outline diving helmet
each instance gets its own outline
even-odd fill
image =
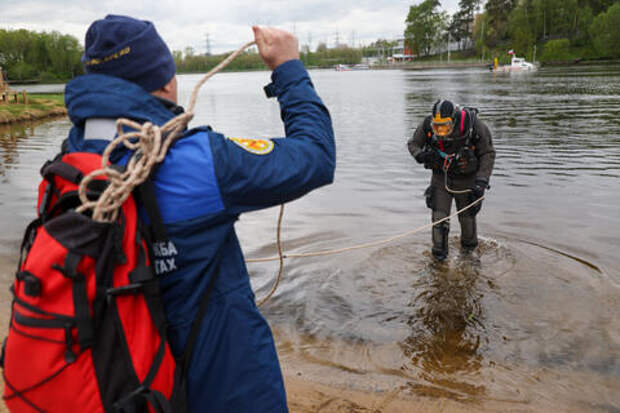
[[[456,122],[459,109],[457,105],[448,100],[443,100],[439,99],[433,106],[432,111],[432,117],[431,124],[433,132],[438,139],[447,139],[452,134]]]

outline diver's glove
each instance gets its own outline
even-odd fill
[[[490,188],[487,180],[480,178],[475,180],[474,186],[471,189],[469,200],[469,204],[479,199],[484,196],[485,190]],[[481,209],[482,201],[479,201],[476,205],[472,206],[469,210],[471,216],[475,216]]]
[[[415,156],[415,160],[420,164],[424,164],[427,169],[430,169],[434,167],[439,167],[443,162],[443,160],[439,154],[434,150],[426,150],[420,152]]]

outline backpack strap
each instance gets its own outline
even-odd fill
[[[218,278],[219,272],[219,261],[210,280],[202,300],[197,314],[193,322],[186,344],[185,348],[181,357],[182,365],[182,376],[183,380],[189,369],[189,367],[193,354],[195,344],[204,316],[205,316],[211,294],[214,289],[216,279]]]
[[[41,174],[46,180],[51,181],[51,175],[57,175],[72,183],[76,184],[76,185],[80,183],[83,177],[83,173],[78,169],[74,166],[60,160],[58,156],[52,161],[49,161],[45,163],[41,169]]]
[[[73,298],[75,310],[76,325],[78,334],[78,341],[81,349],[92,347],[94,340],[94,324],[90,314],[90,310],[87,293],[86,278],[76,270],[81,260],[82,256],[70,250],[69,250],[65,258],[64,267],[53,263],[52,268],[60,272],[66,277],[73,281]]]
[[[151,407],[148,411],[152,411],[155,413],[177,413],[172,408],[171,404],[161,392],[141,386],[128,395],[114,403],[113,408],[113,413],[142,413],[144,411],[144,402],[148,403]]]
[[[168,241],[168,237],[157,201],[153,185],[152,174],[139,186],[134,194],[144,208],[150,222],[150,230],[151,242],[159,242]]]
[[[431,139],[433,134],[431,124],[432,118],[431,116],[427,116],[424,120],[422,126],[424,134],[428,142]]]
[[[470,118],[470,122],[469,129],[467,132],[467,145],[470,141],[475,143],[479,138],[475,125],[479,112],[480,111],[476,108],[465,107],[463,109],[467,114]],[[461,133],[465,132],[464,131],[463,121],[461,121]]]
[[[214,261],[213,262],[215,269],[202,299],[196,316],[192,324],[184,350],[180,357],[180,362],[182,367],[181,376],[182,380],[184,380],[189,368],[193,354],[195,343],[200,330],[201,325],[207,309],[211,293],[214,289],[216,281],[220,272],[219,268],[221,261],[221,251],[225,243],[223,243],[216,252]]]

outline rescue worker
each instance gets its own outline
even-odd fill
[[[493,170],[495,155],[491,134],[486,124],[478,118],[478,109],[461,107],[448,100],[439,100],[432,106],[432,114],[424,119],[418,126],[413,135],[408,141],[408,149],[417,162],[432,170],[431,184],[425,191],[426,204],[432,211],[432,222],[437,221],[450,215],[452,201],[454,197],[457,209],[461,209],[484,195],[486,189],[490,189],[489,182]],[[461,246],[467,251],[474,249],[478,244],[476,217],[481,208],[482,201],[458,215],[461,230]],[[432,255],[439,261],[446,260],[448,253],[449,220],[434,226],[432,232]]]
[[[155,193],[169,241],[154,248],[155,266],[160,278],[171,349],[177,356],[183,352],[194,321],[211,282],[213,289],[195,341],[187,378],[189,412],[284,412],[288,410],[282,375],[271,330],[256,306],[243,254],[233,226],[241,213],[286,203],[333,181],[335,158],[334,136],[329,112],[317,94],[307,72],[299,58],[297,39],[292,34],[273,28],[252,27],[260,56],[271,71],[272,83],[265,87],[267,96],[278,98],[286,139],[245,139],[229,137],[204,126],[186,130],[183,137],[175,142],[153,176]],[[87,151],[101,153],[115,135],[115,120],[122,117],[161,125],[184,110],[177,103],[176,67],[172,55],[152,23],[124,16],[109,15],[92,23],[86,34],[83,61],[87,73],[66,84],[66,104],[73,126],[63,148],[69,151]],[[111,160],[121,164],[127,160],[127,150],[120,150]]]

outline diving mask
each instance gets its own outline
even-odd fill
[[[439,137],[446,137],[452,134],[454,127],[454,123],[455,123],[453,118],[449,117],[442,118],[438,111],[433,118],[431,123],[432,129],[435,135]]]

